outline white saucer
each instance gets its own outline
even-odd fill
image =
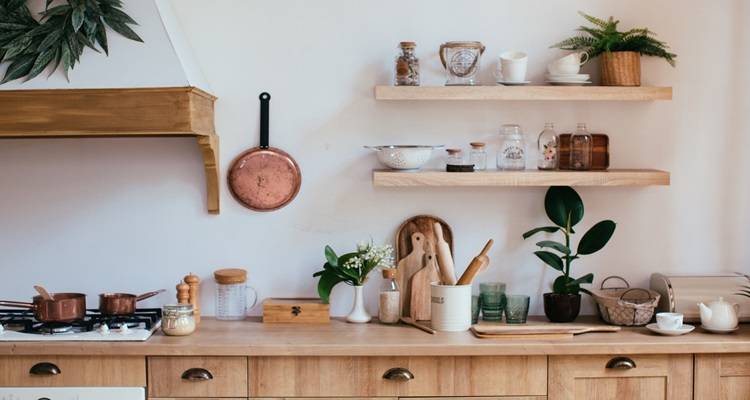
[[[660,329],[657,323],[653,323],[646,325],[646,328],[653,332],[663,335],[670,336],[678,336],[683,335],[689,333],[695,329],[695,327],[691,325],[683,324],[680,328],[673,330],[668,330]]]
[[[498,81],[496,82],[498,85],[513,86],[520,86],[529,84],[532,81]]]
[[[587,74],[579,74],[561,75],[557,75],[547,74],[545,78],[549,81],[559,81],[566,82],[577,81],[575,82],[582,81],[588,81],[591,75]]]
[[[549,79],[546,83],[557,86],[580,86],[593,83],[591,82],[593,81],[549,81]]]
[[[739,325],[734,328],[730,329],[719,329],[709,328],[703,325],[700,325],[702,329],[712,333],[720,333],[718,334],[725,333],[730,333],[738,330],[739,329]]]

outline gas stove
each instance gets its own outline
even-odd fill
[[[67,323],[43,323],[36,320],[32,311],[28,310],[12,310],[0,309],[0,341],[146,341],[161,324],[161,309],[138,309],[134,314],[125,316],[111,316],[103,315],[97,310],[87,310],[86,315],[83,319]]]

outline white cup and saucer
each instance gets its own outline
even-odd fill
[[[694,330],[696,328],[691,325],[683,324],[684,315],[680,313],[663,312],[655,314],[657,322],[646,325],[646,328],[653,332],[663,335],[672,336],[677,336],[686,334]]]
[[[591,83],[589,74],[579,74],[581,66],[587,62],[589,57],[587,52],[575,52],[558,59],[548,64],[547,69],[548,74],[546,76],[547,83],[555,85],[581,85]]]
[[[531,83],[526,78],[528,62],[528,57],[526,53],[518,51],[506,51],[500,55],[496,70],[494,72],[497,84],[510,86],[521,85],[525,85]]]

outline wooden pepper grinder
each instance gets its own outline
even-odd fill
[[[185,284],[182,280],[176,285],[177,295],[177,300],[178,304],[189,304],[189,285]]]
[[[199,291],[200,278],[192,273],[184,277],[184,281],[189,287],[189,303],[193,305],[194,309],[194,316],[196,323],[200,323],[200,308],[198,295]]]

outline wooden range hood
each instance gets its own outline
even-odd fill
[[[218,153],[219,141],[214,124],[214,104],[216,97],[195,87],[166,87],[162,88],[87,89],[19,90],[0,91],[0,138],[20,138],[157,137],[195,137],[202,154],[205,172],[208,213],[219,214],[219,168]]]

